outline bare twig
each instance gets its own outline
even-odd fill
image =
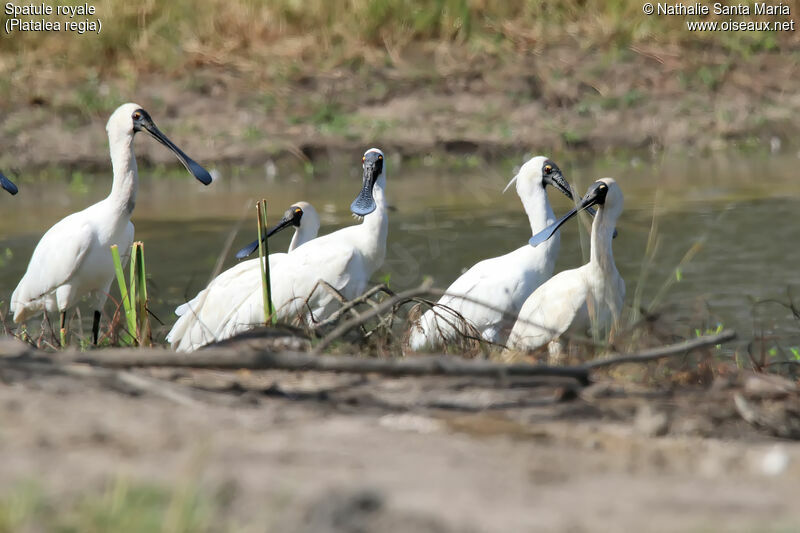
[[[245,221],[251,214],[250,207],[252,203],[248,198],[244,205],[240,216],[229,232],[223,245],[223,247],[211,272],[207,286],[219,275],[235,239],[242,227]]]
[[[343,305],[327,318],[313,325],[313,329],[317,330],[332,324],[338,320],[342,315],[357,306],[367,302],[372,296],[380,292],[383,292],[391,296],[395,296],[393,292],[389,290],[385,284],[381,284],[374,286],[361,295],[354,299],[348,301],[345,299],[339,302]]]
[[[319,279],[302,303],[302,308],[307,310],[309,314],[311,324],[310,325],[311,329],[315,329],[317,327],[312,322],[316,319],[313,315],[313,310],[311,309],[310,302],[314,294],[320,287],[325,290],[344,307],[348,305],[348,300],[334,287],[324,280]],[[354,308],[354,306],[350,306],[347,310],[355,317],[359,316],[357,311]]]
[[[353,328],[362,325],[368,320],[377,316],[391,309],[398,303],[429,292],[431,283],[429,279],[418,287],[399,293],[371,309],[354,318],[340,324],[322,339],[313,349],[312,353],[319,354],[333,342],[341,337]]]
[[[628,363],[640,363],[647,362],[670,356],[682,355],[692,350],[709,346],[720,344],[734,339],[737,336],[733,330],[725,330],[718,334],[700,337],[693,339],[666,346],[649,349],[636,354],[618,355],[587,362],[583,366],[590,370]]]

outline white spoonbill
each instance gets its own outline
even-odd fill
[[[612,178],[603,178],[593,184],[578,205],[558,221],[531,239],[531,245],[536,246],[550,238],[561,225],[580,211],[594,205],[599,207],[592,225],[590,259],[588,263],[578,268],[558,273],[536,290],[524,303],[509,338],[509,347],[522,350],[532,350],[549,343],[550,352],[554,357],[564,350],[559,338],[566,333],[573,332],[584,336],[590,328],[602,329],[614,325],[619,319],[625,295],[625,285],[615,265],[612,248],[613,235],[616,222],[622,211],[624,202],[621,189]]]
[[[18,193],[18,189],[16,185],[10,180],[1,173],[0,174],[0,187],[1,187],[12,195],[16,195]]]
[[[489,342],[503,344],[524,302],[533,291],[552,275],[560,244],[559,236],[555,235],[545,245],[535,248],[527,244],[505,255],[484,260],[474,265],[451,284],[435,306],[425,312],[420,319],[412,325],[409,341],[410,348],[416,351],[437,349],[448,342],[456,341],[464,336],[476,333]],[[572,199],[571,189],[558,166],[552,160],[539,155],[526,162],[505,189],[514,183],[530,223],[532,234],[536,234],[555,220],[546,191],[546,186],[550,185]]]
[[[89,297],[94,312],[93,329],[93,343],[97,343],[100,315],[114,277],[114,269],[110,246],[117,244],[121,254],[128,253],[134,238],[134,227],[130,220],[135,204],[138,185],[138,173],[133,147],[134,134],[143,130],[170,149],[193,176],[205,185],[211,184],[212,179],[208,172],[185,154],[156,127],[149,114],[137,104],[127,102],[113,112],[106,127],[108,133],[113,173],[112,191],[107,198],[79,212],[71,214],[58,222],[47,231],[36,246],[25,274],[12,295],[10,305],[16,323],[21,323],[42,312],[60,312],[60,327],[65,328],[67,310],[76,305],[83,297]]]
[[[289,320],[299,317],[306,321],[317,321],[325,318],[335,310],[337,303],[332,294],[319,284],[325,281],[349,300],[364,292],[371,276],[382,264],[385,256],[388,221],[385,193],[386,179],[384,153],[373,147],[365,153],[362,159],[362,189],[351,205],[352,213],[364,218],[362,222],[317,238],[289,253],[271,272],[272,301],[279,319]],[[179,329],[177,322],[168,339],[177,350],[191,350],[212,340],[204,330],[222,332],[215,340],[220,340],[237,332],[265,323],[259,277],[248,299],[237,308],[243,311],[226,314],[223,323],[208,324],[207,314],[213,316],[211,311],[206,312],[204,305],[195,313],[197,324]]]
[[[235,265],[215,278],[192,300],[178,307],[175,312],[179,317],[166,339],[179,351],[191,351],[211,342],[225,339],[264,323],[261,282],[260,260],[256,258]],[[317,236],[320,226],[320,217],[312,205],[306,202],[297,202],[287,210],[281,221],[267,232],[266,238],[292,225],[296,228],[288,250],[291,252]],[[288,253],[274,253],[269,256],[270,271],[273,279]],[[245,258],[258,248],[257,240],[238,251],[236,257]],[[251,298],[255,294],[259,298]]]

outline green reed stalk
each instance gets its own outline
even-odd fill
[[[147,307],[146,270],[145,265],[144,246],[142,242],[136,242],[133,244],[131,256],[134,260],[131,265],[131,277],[136,280],[137,290],[132,295],[131,307],[135,310],[137,321],[137,334],[139,346],[143,346],[148,343],[150,336],[150,325]],[[135,273],[134,266],[136,267]]]
[[[112,245],[111,249],[117,281],[120,290],[121,298],[126,319],[127,329],[120,338],[121,342],[126,345],[132,345],[135,341],[134,335],[136,331],[136,327],[135,310],[132,309],[127,287],[117,245]]]
[[[136,327],[137,321],[136,295],[137,291],[137,279],[135,273],[136,272],[137,258],[136,254],[134,253],[136,245],[135,243],[132,245],[129,264],[129,287],[128,291],[129,297],[129,307],[131,310],[132,322],[134,329],[129,332],[135,337],[137,336],[137,331]]]
[[[268,240],[265,238],[267,233],[267,204],[265,199],[261,199],[257,204],[258,239],[259,247],[259,256],[262,284],[262,291],[265,321],[268,321],[274,325],[278,322],[275,314],[275,310],[271,300],[271,278],[270,273]]]

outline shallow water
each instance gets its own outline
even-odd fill
[[[561,164],[567,178],[581,192],[597,177],[613,175],[623,188],[626,203],[614,249],[617,265],[627,285],[627,304],[632,304],[638,291],[642,307],[652,304],[690,331],[722,326],[735,328],[745,340],[764,334],[784,348],[800,344],[799,323],[789,309],[776,303],[754,303],[763,300],[789,301],[788,289],[800,293],[799,253],[794,208],[800,198],[799,157],[789,155],[782,157],[721,157],[717,159],[649,162],[641,160]],[[207,189],[187,176],[153,178],[151,171],[143,170],[135,214],[136,238],[145,242],[152,309],[169,327],[175,319],[171,311],[206,284],[232,230],[245,220],[223,265],[225,269],[235,263],[231,253],[253,238],[253,200],[267,195],[270,203],[270,221],[276,220],[292,202],[302,199],[312,202],[323,217],[323,233],[353,222],[347,208],[361,185],[357,170],[341,170],[312,179],[289,173],[268,180],[261,169],[250,172],[229,172]],[[374,277],[376,281],[388,274],[394,289],[417,285],[426,274],[434,277],[435,285],[444,288],[461,272],[482,258],[499,255],[525,244],[531,231],[516,193],[500,193],[513,172],[513,163],[473,163],[444,171],[440,165],[404,164],[389,157],[390,230],[386,264]],[[61,217],[101,199],[110,188],[110,176],[82,176],[79,185],[56,180],[27,184],[24,176],[19,179],[20,195],[0,197],[5,214],[0,242],[0,292],[6,302],[23,273],[33,249],[43,232]],[[557,271],[581,265],[584,257],[585,232],[581,238],[578,224],[571,223],[564,227]],[[556,215],[567,211],[570,203],[551,188],[549,192]],[[654,256],[645,253],[654,218],[658,245]],[[270,243],[272,250],[284,250],[290,238],[289,230]],[[682,257],[698,242],[704,243],[697,253],[675,274]]]

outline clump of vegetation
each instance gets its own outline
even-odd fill
[[[271,0],[266,2],[207,0],[176,0],[169,2],[125,2],[121,0],[95,1],[96,15],[104,24],[99,35],[66,37],[60,32],[17,32],[0,38],[9,59],[0,63],[0,72],[14,72],[16,77],[29,75],[45,68],[85,78],[86,72],[112,72],[121,78],[133,80],[138,73],[156,69],[173,72],[204,65],[224,67],[254,74],[267,70],[275,76],[291,72],[297,61],[357,66],[361,61],[393,61],[404,48],[421,43],[442,44],[499,55],[541,51],[549,45],[574,43],[586,49],[600,46],[620,49],[643,43],[703,46],[714,44],[741,56],[760,50],[774,50],[787,43],[797,44],[800,37],[793,32],[747,32],[746,36],[686,31],[685,17],[643,16],[641,2],[630,0],[598,1],[569,0],[557,3],[534,0],[491,2],[475,0],[354,0],[324,1]],[[10,18],[4,13],[0,15],[0,25]]]
[[[123,478],[119,478],[102,491],[72,494],[68,500],[55,501],[44,494],[36,484],[24,483],[0,496],[0,533],[14,533],[22,531],[57,531],[65,533],[88,533],[113,531],[117,533],[184,532],[219,531],[219,524],[214,524],[215,502],[202,496],[194,485],[180,485],[170,488],[147,484],[130,482]]]
[[[144,247],[142,242],[134,242],[131,249],[130,272],[130,284],[126,285],[122,266],[117,245],[111,245],[111,252],[113,257],[117,282],[120,290],[122,306],[124,310],[125,324],[119,340],[121,345],[137,345],[141,346],[151,344],[151,331],[147,306],[146,270],[144,255]]]

